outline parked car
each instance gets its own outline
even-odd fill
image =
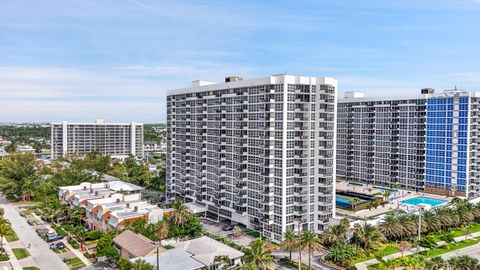
[[[49,242],[53,242],[58,240],[63,239],[63,236],[59,236],[55,231],[51,230],[49,230],[48,232],[47,230],[46,237],[46,241]]]
[[[226,231],[232,231],[234,228],[234,226],[230,225],[223,227],[223,230]]]
[[[66,248],[65,247],[65,244],[62,242],[57,242],[56,244],[56,248],[61,250],[62,249]]]

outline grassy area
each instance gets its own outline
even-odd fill
[[[11,234],[6,236],[5,238],[8,242],[12,242],[20,240],[19,239],[17,235],[13,230],[12,228],[11,233]]]
[[[470,246],[471,246],[480,242],[480,237],[478,237],[474,239],[470,239],[455,243],[448,244],[437,248],[421,252],[420,254],[424,255],[428,258],[433,257],[447,253],[453,251],[464,248]]]
[[[68,263],[71,267],[71,269],[79,269],[83,267],[84,265],[85,267],[84,263],[78,258],[76,257],[71,259],[70,260],[69,258]]]
[[[27,267],[24,267],[21,269],[26,270],[41,270],[39,268],[31,266]]]
[[[377,256],[382,256],[382,257],[397,253],[401,251],[394,245],[396,244],[389,244],[387,245],[386,245],[382,248],[376,251],[369,255],[367,254],[363,254],[365,255],[356,259],[351,262],[351,265],[354,265],[360,262],[366,261],[372,259],[373,259]]]
[[[448,232],[444,232],[432,234],[434,240],[437,242],[441,241],[440,236],[446,233],[450,233],[453,237],[456,237],[465,236],[466,232],[466,230],[462,229],[456,229]],[[480,224],[472,224],[469,229],[468,232],[468,234],[474,233],[480,231]]]
[[[20,260],[25,258],[29,256],[30,255],[28,251],[24,248],[13,248],[12,251],[17,259]]]

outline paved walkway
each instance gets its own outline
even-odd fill
[[[375,258],[370,260],[364,261],[356,264],[355,266],[356,266],[358,270],[367,270],[367,267],[370,265],[378,264],[378,262]],[[402,256],[402,252],[398,252],[398,253],[391,254],[387,256],[383,257],[383,260],[388,260],[397,258]],[[410,250],[406,251],[403,255],[406,256],[417,253],[417,248],[411,248]],[[457,242],[464,241],[466,238],[465,234],[464,236],[455,237],[454,239],[456,243]],[[480,236],[480,232],[476,232],[471,234],[470,234],[466,237],[468,238],[475,238],[479,236]],[[443,241],[437,242],[438,247],[447,244]],[[453,251],[442,255],[442,257],[447,254],[451,253],[455,253],[457,251]],[[477,246],[475,247],[479,248],[480,244],[478,244],[471,247]],[[420,248],[419,250],[420,252],[425,250],[426,249]],[[461,250],[456,250],[459,251]],[[452,257],[454,256],[453,254]]]
[[[12,266],[14,270],[22,270],[22,267],[12,251],[12,248],[5,238],[3,240],[3,246],[6,252],[9,256],[9,261]]]
[[[30,253],[34,258],[38,264],[41,269],[57,270],[61,270],[68,269],[67,265],[63,263],[61,259],[54,253],[50,252],[48,244],[44,240],[40,238],[32,227],[28,224],[24,218],[20,216],[16,208],[3,198],[0,198],[0,206],[4,208],[5,212],[5,216],[11,223],[13,229],[16,233],[21,241],[26,245],[31,244],[31,247],[28,249]]]
[[[61,242],[63,242],[67,248],[87,266],[92,264],[91,261],[84,257],[84,256],[79,250],[75,249],[64,239],[62,239]],[[38,222],[44,226],[49,230],[53,230],[51,226],[47,223],[42,221],[40,217],[39,217],[34,213],[32,213],[32,215]]]

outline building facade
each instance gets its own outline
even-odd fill
[[[95,123],[70,123],[66,122],[56,123],[51,123],[51,148],[52,158],[75,156],[84,156],[90,153],[95,152],[105,155],[109,155],[116,158],[124,158],[132,155],[138,158],[143,158],[144,153],[143,148],[143,143],[144,133],[143,124],[137,123],[105,123],[100,119]]]
[[[478,142],[479,138],[479,98],[472,94],[459,90],[448,90],[436,95],[433,89],[422,89],[422,94],[414,97],[382,97],[366,98],[359,92],[347,92],[344,99],[338,101],[337,152],[337,176],[343,179],[387,187],[396,186],[406,189],[448,195],[456,195],[474,198],[479,196]]]
[[[279,242],[287,229],[307,228],[317,231],[323,231],[334,213],[336,105],[337,80],[324,77],[305,77],[285,75],[275,75],[265,78],[246,80],[236,77],[227,77],[225,83],[195,81],[193,87],[171,91],[167,98],[167,195],[169,199],[181,198],[204,207],[210,218],[230,220],[261,231],[263,235]]]

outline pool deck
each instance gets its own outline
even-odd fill
[[[434,199],[449,201],[453,198],[440,195],[418,192],[403,190],[399,190],[396,194],[392,194],[389,198],[389,203],[384,206],[380,206],[376,208],[372,208],[371,210],[366,209],[358,211],[354,213],[351,211],[336,208],[336,211],[339,215],[344,216],[354,216],[358,218],[366,219],[370,217],[378,216],[399,208],[408,211],[417,207],[413,205],[407,206],[401,203],[402,201],[416,197],[420,197],[422,196]],[[359,186],[350,184],[349,186],[345,180],[341,182],[337,182],[336,185],[337,190],[348,191],[352,191],[366,194],[384,193],[381,189],[373,187],[371,193],[368,190],[367,185]]]

